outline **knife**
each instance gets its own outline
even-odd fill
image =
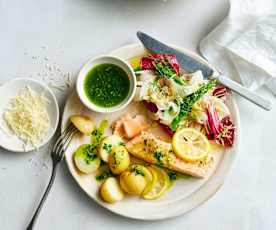
[[[175,49],[163,43],[140,31],[138,31],[137,36],[144,46],[148,50],[152,53],[175,54],[180,65],[183,69],[189,72],[194,72],[201,69],[204,78],[215,78],[222,84],[231,89],[243,97],[264,109],[269,111],[273,108],[270,101],[262,97],[243,86],[223,75],[214,70],[208,66],[199,61],[194,58]]]

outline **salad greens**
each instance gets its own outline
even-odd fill
[[[188,116],[191,111],[193,105],[205,94],[214,87],[217,83],[215,79],[212,79],[202,86],[196,91],[192,94],[185,97],[180,104],[180,111],[178,115],[174,118],[171,124],[171,127],[173,131],[175,131],[182,120],[188,117]]]

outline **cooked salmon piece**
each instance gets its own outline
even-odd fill
[[[126,139],[130,139],[140,134],[141,132],[142,131],[150,127],[150,124],[145,116],[141,115],[136,115],[133,117],[130,116],[130,115],[126,115],[116,122],[115,123],[113,127],[114,131],[113,133],[122,137],[125,137]]]
[[[125,133],[125,137],[128,139],[130,139],[140,134],[142,130],[144,130],[150,127],[150,126],[146,119],[143,115],[136,115],[135,117],[129,120],[124,121],[122,126]]]
[[[123,122],[124,122],[131,119],[132,118],[130,114],[126,114],[124,115],[118,120],[114,122],[112,126],[113,131],[113,135],[114,133],[115,135],[123,137],[124,135]]]
[[[157,164],[163,167],[182,173],[188,174],[195,177],[202,178],[206,177],[209,170],[213,164],[213,158],[211,157],[203,161],[193,162],[187,162],[179,158],[174,154],[173,149],[171,144],[157,139],[154,135],[147,132],[143,132],[131,140],[125,145],[130,154],[137,158],[149,163],[153,164]]]

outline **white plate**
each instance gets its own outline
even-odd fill
[[[57,102],[55,97],[51,90],[46,86],[38,81],[28,78],[17,78],[7,82],[0,87],[0,146],[8,150],[16,152],[26,152],[31,151],[37,148],[41,147],[49,141],[54,134],[56,130],[58,124],[59,118],[59,110]],[[36,147],[30,145],[24,146],[24,142],[11,133],[7,127],[3,119],[3,115],[7,108],[9,107],[10,99],[18,95],[20,91],[26,87],[26,86],[30,86],[35,92],[43,93],[45,97],[49,100],[49,104],[47,106],[47,111],[49,115],[50,119],[51,126],[48,132],[42,142]]]
[[[185,213],[201,204],[215,194],[222,184],[231,166],[236,155],[239,141],[239,136],[240,130],[238,109],[233,98],[229,98],[228,105],[237,129],[236,137],[234,146],[227,150],[218,149],[214,150],[215,158],[215,166],[206,179],[185,179],[176,181],[171,189],[161,198],[157,200],[151,201],[144,200],[136,197],[128,197],[122,201],[115,204],[108,204],[102,201],[98,194],[99,184],[95,179],[95,175],[85,175],[78,172],[75,167],[72,158],[73,152],[80,144],[89,142],[89,137],[76,137],[66,152],[65,157],[67,164],[72,175],[80,187],[95,201],[102,206],[113,212],[126,217],[145,220],[153,220],[169,218]],[[126,112],[133,114],[138,113],[143,113],[145,109],[136,103],[132,103],[122,111],[109,114],[101,114],[89,111],[80,102],[75,91],[69,98],[65,106],[62,122],[62,129],[64,129],[70,115],[81,113],[89,115],[93,118],[96,123],[103,119],[108,119],[110,122],[119,117]],[[142,45],[138,44],[134,44],[120,48],[111,53],[111,54],[126,60],[144,55],[146,51]],[[204,60],[197,55],[179,47],[174,47],[176,48],[206,63]]]

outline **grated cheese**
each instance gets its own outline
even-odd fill
[[[42,94],[40,95],[28,86],[22,90],[19,95],[11,99],[10,104],[10,108],[4,113],[4,118],[8,126],[15,135],[19,138],[24,141],[25,144],[30,145],[37,146],[38,143],[41,142],[47,133],[50,127],[50,119],[46,109],[46,107],[49,102]]]

